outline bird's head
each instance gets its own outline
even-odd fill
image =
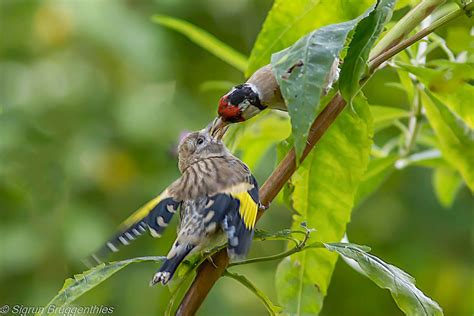
[[[225,128],[217,129],[215,127],[216,120],[204,129],[199,131],[193,132],[184,137],[181,141],[178,147],[178,162],[179,169],[182,173],[192,164],[200,160],[201,160],[213,157],[222,157],[230,154],[230,153],[223,143],[221,139],[225,132]]]
[[[261,102],[258,90],[255,85],[248,83],[242,84],[234,87],[225,95],[219,100],[218,112],[219,116],[225,121],[230,123],[241,122],[247,120],[266,108]]]

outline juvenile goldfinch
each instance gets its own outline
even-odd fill
[[[267,65],[257,70],[244,84],[237,85],[233,88],[219,100],[218,113],[221,119],[218,125],[223,126],[227,124],[245,121],[251,118],[267,108],[287,111],[287,105],[284,100],[281,93],[280,88],[272,70],[271,65]],[[335,59],[325,81],[325,85],[323,94],[327,94],[333,83],[338,79],[339,71],[339,59]]]
[[[118,251],[119,247],[127,244],[149,229],[153,236],[159,237],[167,226],[174,214],[179,210],[180,222],[176,239],[164,262],[151,281],[151,285],[158,283],[166,284],[172,277],[178,266],[188,255],[201,251],[218,240],[220,236],[227,237],[227,250],[231,259],[242,258],[247,255],[252,239],[259,205],[258,184],[246,165],[230,153],[221,140],[224,130],[215,130],[212,124],[207,129],[191,133],[182,140],[178,148],[178,166],[182,175],[161,194],[145,205],[126,220],[119,232],[111,239],[95,254],[91,256],[96,262],[107,253]]]

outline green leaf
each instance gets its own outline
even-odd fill
[[[241,53],[219,40],[215,37],[207,32],[188,22],[180,19],[162,15],[153,15],[152,21],[159,24],[174,30],[186,36],[193,42],[230,65],[243,72],[244,72],[247,67],[247,58]]]
[[[356,97],[354,101],[355,112],[345,109],[296,172],[291,181],[294,187],[294,192],[292,196],[293,208],[297,213],[293,218],[292,229],[298,229],[302,222],[306,222],[308,227],[317,229],[311,236],[309,243],[319,241],[328,242],[339,241],[343,236],[352,211],[357,188],[367,167],[372,141],[372,121],[367,102],[361,97]],[[317,249],[308,249],[280,262],[276,275],[276,286],[279,302],[285,307],[285,312],[295,315],[317,314],[321,309],[337,258],[335,254],[328,253]]]
[[[281,313],[282,308],[276,305],[271,301],[267,295],[257,288],[256,288],[254,284],[244,276],[240,274],[231,272],[227,270],[224,273],[224,275],[233,279],[239,282],[246,287],[256,295],[261,301],[265,306],[270,315],[276,315]]]
[[[54,312],[54,308],[49,308],[54,305],[56,308],[67,305],[75,301],[75,300],[101,283],[117,272],[124,268],[130,264],[140,262],[160,262],[166,258],[162,257],[138,257],[136,258],[113,262],[106,264],[103,263],[93,268],[66,280],[62,288],[58,293],[44,308],[40,315],[48,315]]]
[[[412,79],[410,77],[409,73],[406,72],[399,69],[396,69],[398,77],[399,77],[400,83],[406,95],[408,100],[408,104],[413,104],[413,102],[415,94],[415,86]]]
[[[272,55],[271,63],[283,96],[288,105],[288,109],[291,119],[292,131],[297,158],[300,157],[306,145],[306,141],[310,127],[320,109],[320,99],[322,92],[326,85],[326,77],[330,71],[335,59],[339,56],[349,33],[355,26],[358,19],[342,23],[329,25],[316,30],[304,37],[288,48]]]
[[[474,86],[464,83],[459,85],[454,91],[447,93],[434,93],[435,96],[441,100],[444,104],[461,118],[470,128],[474,128],[474,107],[473,103],[474,91]]]
[[[398,159],[398,155],[393,154],[386,157],[372,159],[369,163],[366,171],[362,179],[362,181],[357,191],[355,202],[356,205],[362,201],[375,191],[395,169],[394,163]]]
[[[253,170],[258,164],[269,149],[288,137],[290,133],[290,124],[288,118],[284,117],[277,113],[268,112],[267,114],[261,115],[249,123],[245,125],[245,127],[234,140],[231,148],[233,152],[237,152],[242,161],[243,161]]]
[[[474,160],[474,130],[470,128],[455,114],[446,107],[438,98],[428,91],[422,91],[422,103],[425,109],[429,121],[434,130],[439,141],[439,147],[446,160],[455,168],[459,171],[470,189],[474,191]]]
[[[368,16],[360,21],[356,27],[355,32],[348,49],[341,71],[341,75],[339,81],[340,90],[346,101],[351,101],[353,97],[357,94],[360,89],[359,81],[362,75],[365,71],[370,50],[382,32],[384,26],[391,18],[395,0],[378,0],[375,8]]]
[[[462,183],[462,179],[458,172],[454,169],[444,167],[446,168],[435,168],[433,175],[433,184],[436,196],[438,200],[443,207],[447,208],[451,207],[458,192],[461,187]]]
[[[255,43],[249,59],[249,64],[245,74],[248,77],[259,68],[269,63],[272,54],[288,47],[294,43],[303,36],[321,26],[351,20],[359,15],[373,3],[373,0],[350,1],[350,6],[346,0],[275,0]]]
[[[400,69],[416,76],[430,91],[435,96],[452,111],[458,115],[470,128],[474,128],[474,106],[472,106],[472,100],[474,93],[474,87],[468,83],[474,79],[474,64],[470,63],[457,63],[448,61],[435,60],[428,64],[436,68],[428,68],[420,66],[415,66],[399,62],[397,64]]]
[[[413,66],[413,65],[401,62],[396,62],[396,65],[401,68],[400,69],[408,72],[414,75],[418,78],[423,78],[424,82],[429,82],[435,78],[438,74],[438,72],[434,69],[432,69],[420,66]]]
[[[327,249],[334,251],[345,257],[356,261],[362,270],[364,275],[370,279],[380,287],[385,288],[390,290],[391,294],[399,308],[407,315],[423,315],[430,316],[443,315],[443,311],[437,303],[428,297],[415,286],[415,280],[409,275],[400,269],[390,264],[386,263],[377,257],[368,253],[362,246],[348,243],[333,243],[325,245]]]
[[[409,117],[411,113],[403,109],[393,107],[381,106],[377,106],[371,105],[371,112],[374,119],[374,129],[377,131],[389,126],[396,120],[403,118]]]

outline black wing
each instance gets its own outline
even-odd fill
[[[123,222],[120,227],[118,232],[93,254],[85,260],[86,265],[91,266],[98,263],[101,263],[103,259],[112,252],[117,252],[122,245],[127,245],[140,236],[148,229],[153,237],[160,237],[173,216],[177,211],[181,203],[163,193],[152,200],[139,209]]]

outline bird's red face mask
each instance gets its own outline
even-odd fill
[[[237,122],[241,122],[245,120],[242,116],[242,112],[239,106],[231,104],[228,100],[228,96],[226,95],[219,100],[218,113],[221,118],[225,121],[233,123]]]

